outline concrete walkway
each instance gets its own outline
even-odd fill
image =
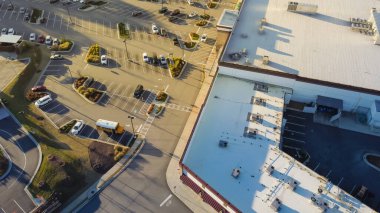
[[[202,200],[202,198],[198,195],[191,189],[182,183],[180,179],[181,171],[179,165],[179,161],[184,151],[198,116],[203,105],[206,99],[208,92],[210,88],[217,69],[218,57],[220,53],[216,52],[215,47],[214,47],[205,67],[205,75],[204,81],[194,105],[193,109],[188,119],[176,148],[167,169],[166,176],[167,182],[170,189],[174,195],[175,195],[183,202],[194,212],[216,212],[213,208]]]

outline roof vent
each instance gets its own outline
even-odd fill
[[[219,147],[225,148],[226,146],[227,148],[228,142],[227,141],[221,140],[219,142]]]
[[[239,168],[235,168],[232,170],[232,174],[231,174],[234,178],[238,178],[240,174],[240,169]]]
[[[274,211],[278,212],[280,208],[281,204],[281,201],[277,198],[271,203],[271,207]]]
[[[266,65],[270,64],[269,63],[269,56],[263,56],[262,61],[263,59],[263,64]]]

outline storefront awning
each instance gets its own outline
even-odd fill
[[[317,105],[320,105],[328,107],[342,110],[343,108],[343,100],[339,99],[332,98],[323,96],[318,96],[316,101]]]

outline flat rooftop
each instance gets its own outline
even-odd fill
[[[351,30],[350,18],[356,18],[369,19],[371,7],[380,9],[380,1],[370,0],[336,0],[332,1],[304,0],[298,2],[318,5],[317,14],[309,15],[291,12],[287,12],[288,1],[276,0],[245,0],[237,22],[222,57],[221,61],[229,63],[270,70],[297,75],[302,77],[353,86],[380,91],[380,73],[378,69],[380,65],[380,46],[374,44],[371,36]],[[242,52],[245,47],[248,55],[237,60],[230,57],[231,53]],[[262,56],[269,56],[269,65],[263,65]],[[259,31],[262,18],[265,18],[267,23],[263,25],[263,32]]]
[[[273,212],[270,205],[278,198],[281,203],[281,212],[320,212],[320,208],[311,202],[311,198],[314,194],[319,203],[325,203],[331,210],[345,212],[352,208],[362,212],[370,212],[369,208],[326,181],[324,178],[313,172],[278,149],[280,142],[284,100],[284,94],[289,90],[280,87],[264,85],[257,82],[249,81],[219,74],[216,78],[208,99],[197,125],[183,160],[185,165],[226,199],[243,212]],[[289,181],[296,181],[298,185],[294,191],[289,188]],[[233,169],[240,169],[240,175],[236,178],[231,176]],[[220,140],[228,143],[226,147],[219,147]],[[271,176],[267,171],[267,168],[273,166],[274,170]],[[322,186],[324,190],[323,194],[319,194],[317,189]],[[257,132],[253,135],[247,134],[247,129]],[[252,119],[252,115],[259,119]],[[339,195],[342,199],[338,200]]]

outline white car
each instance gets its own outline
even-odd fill
[[[154,24],[152,24],[152,31],[154,34],[158,34],[159,32],[159,31],[158,27]]]
[[[164,66],[167,65],[167,60],[166,59],[162,54],[160,57],[160,64]]]
[[[143,55],[143,61],[147,63],[149,63],[149,58],[147,54],[147,53],[144,52],[142,55]]]
[[[189,18],[193,18],[193,17],[197,16],[197,13],[193,11],[194,12],[191,12],[188,16]]]
[[[50,57],[51,60],[63,60],[64,59],[62,55],[58,54],[52,54]]]
[[[27,10],[23,7],[21,7],[19,11],[20,14],[24,14],[26,11]]]
[[[81,131],[84,126],[84,121],[82,120],[78,120],[73,127],[70,132],[72,133],[70,134],[76,135]]]
[[[106,55],[101,55],[101,64],[103,65],[107,65],[107,59]]]
[[[15,33],[14,29],[13,28],[9,28],[8,31],[8,35],[14,35]]]
[[[29,41],[34,42],[36,41],[36,34],[35,33],[31,33],[29,39]]]
[[[8,28],[2,28],[1,33],[1,35],[6,35],[8,30],[6,29]]]
[[[47,95],[39,99],[35,102],[35,106],[38,107],[44,106],[45,105],[51,102],[52,100],[51,96],[49,95]]]
[[[81,3],[83,4],[87,2],[84,0],[80,0],[80,4]]]
[[[59,41],[58,38],[54,38],[53,41],[53,45],[59,45]]]
[[[47,45],[51,45],[52,41],[52,39],[50,35],[47,35],[45,39],[45,44]]]
[[[200,41],[202,42],[206,42],[207,38],[207,34],[203,34],[201,37]]]

